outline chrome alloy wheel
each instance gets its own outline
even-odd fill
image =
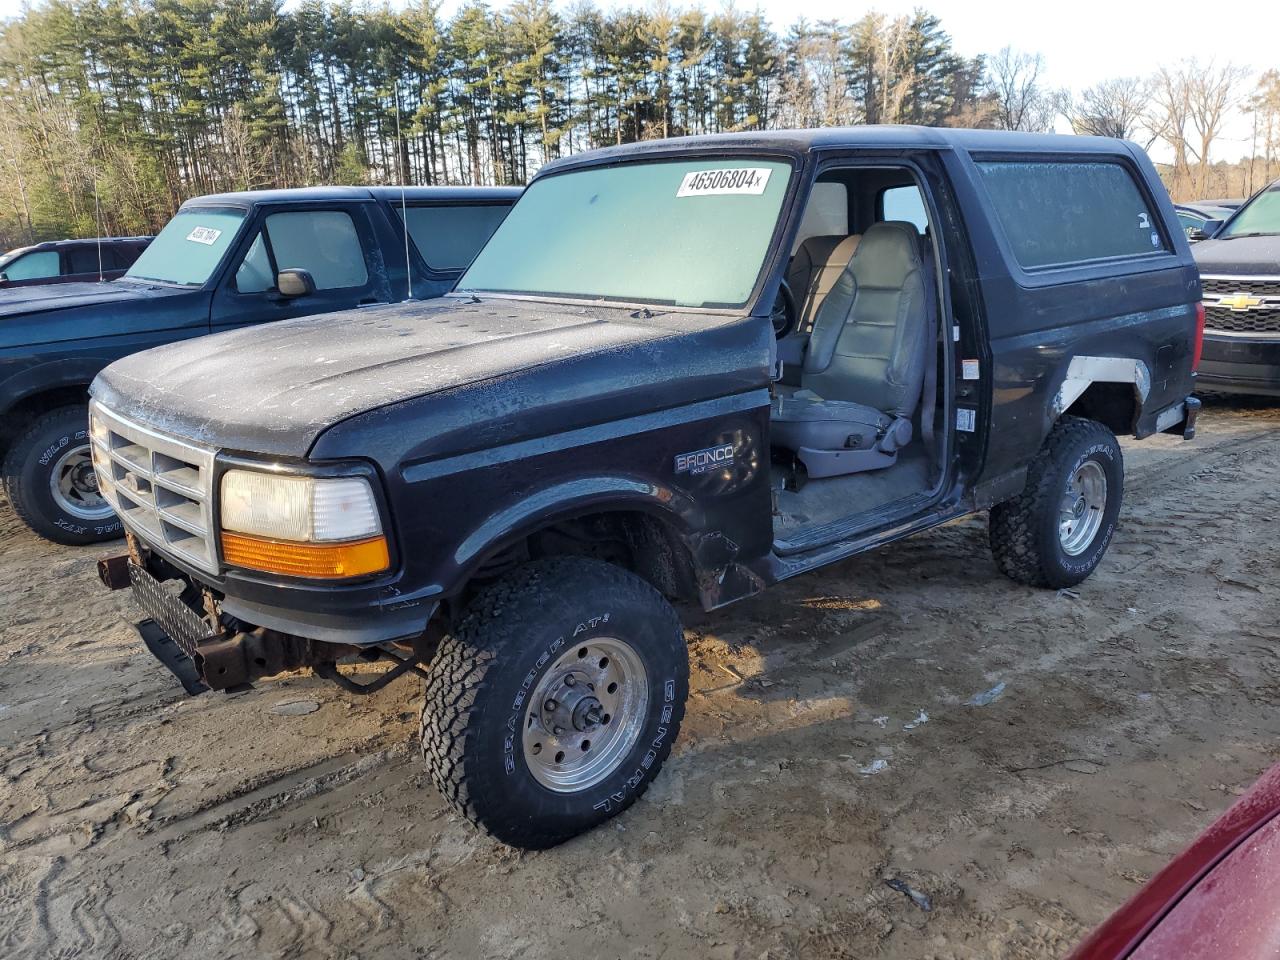
[[[1102,466],[1094,460],[1087,460],[1079,466],[1069,481],[1061,503],[1059,523],[1059,536],[1063,551],[1070,556],[1078,556],[1092,544],[1102,524],[1107,502],[1107,479]]]
[[[523,738],[524,761],[539,784],[558,793],[574,793],[590,788],[614,772],[634,747],[645,721],[650,703],[646,668],[634,648],[622,639],[601,637],[570,646],[544,674],[530,699]]]
[[[73,446],[61,455],[52,467],[49,481],[52,498],[59,508],[80,520],[92,522],[110,518],[113,512],[112,507],[100,493],[90,453],[90,448],[87,443],[80,446]]]

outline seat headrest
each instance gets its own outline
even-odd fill
[[[808,265],[836,263],[842,267],[851,259],[861,239],[860,235],[817,235],[809,237],[800,244],[796,252],[796,263],[800,264],[806,261]]]
[[[859,284],[886,287],[900,287],[909,275],[921,267],[920,234],[913,224],[903,221],[883,221],[871,225],[863,236],[850,263]]]

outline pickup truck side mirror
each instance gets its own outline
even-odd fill
[[[314,280],[310,272],[304,269],[291,268],[280,271],[277,276],[277,290],[281,296],[289,299],[305,296],[315,293],[316,287]]]
[[[1211,238],[1221,227],[1224,221],[1219,219],[1211,219],[1204,222],[1197,227],[1191,228],[1188,232],[1188,239],[1193,242]]]

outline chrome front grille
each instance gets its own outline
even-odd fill
[[[1240,336],[1259,335],[1265,337],[1280,336],[1280,276],[1234,276],[1202,275],[1203,299],[1206,312],[1206,331]]]
[[[118,416],[95,401],[90,404],[90,427],[94,465],[100,489],[130,531],[161,552],[213,574],[218,568],[213,529],[212,485],[215,454],[214,450],[166,435]]]

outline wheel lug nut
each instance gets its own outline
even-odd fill
[[[554,726],[553,731],[556,736],[560,736],[563,732],[563,728],[559,726]]]
[[[576,678],[571,674],[566,676],[564,680],[565,685],[571,687],[576,684]]]
[[[544,709],[548,711],[554,711],[558,706],[557,702],[553,699],[548,699],[544,705]]]

